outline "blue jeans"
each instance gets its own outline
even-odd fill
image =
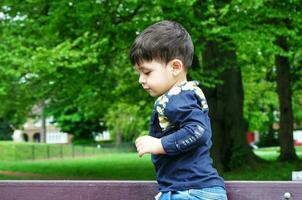
[[[158,200],[227,200],[227,197],[225,189],[221,187],[208,187],[210,188],[196,189],[192,189],[181,191],[177,191],[163,192],[160,196]]]

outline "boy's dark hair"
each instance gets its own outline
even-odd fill
[[[130,50],[130,60],[133,65],[137,64],[139,65],[143,61],[150,61],[155,60],[163,62],[166,64],[173,59],[180,59],[183,63],[186,68],[190,67],[192,63],[194,51],[194,47],[191,38],[189,34],[183,26],[176,22],[164,20],[156,23],[146,28],[135,40]]]

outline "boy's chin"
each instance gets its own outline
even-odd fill
[[[160,95],[154,94],[149,92],[150,96],[154,97],[158,97]]]
[[[146,91],[148,92],[150,96],[155,97],[157,97],[161,95],[159,94],[158,94],[152,91]]]

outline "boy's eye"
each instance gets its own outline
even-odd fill
[[[147,75],[151,73],[151,71],[147,70],[142,71],[142,73],[146,75]]]

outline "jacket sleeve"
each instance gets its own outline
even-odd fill
[[[165,115],[173,126],[176,127],[176,131],[172,133],[161,138],[161,141],[164,149],[169,156],[177,155],[183,152],[189,151],[201,145],[208,145],[210,141],[211,136],[211,132],[210,123],[208,115],[208,105],[202,107],[201,101],[193,91],[189,91],[187,92],[183,92],[178,95],[172,96],[164,111]],[[204,106],[205,99],[203,99],[203,104]]]

